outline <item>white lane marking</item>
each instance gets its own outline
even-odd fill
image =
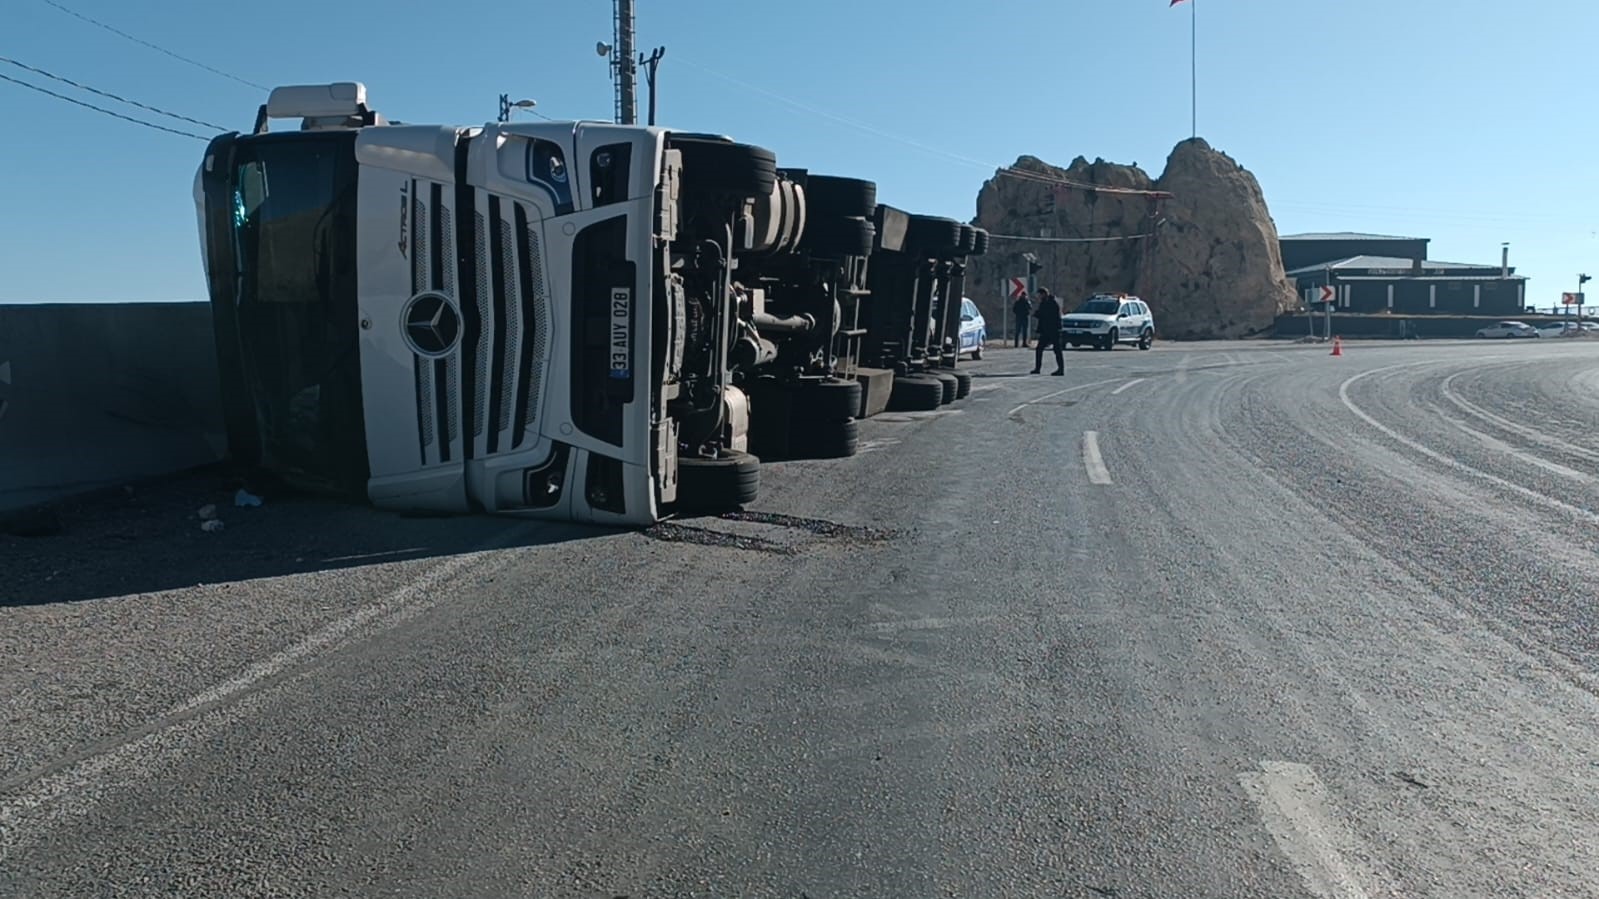
[[[1175,379],[1175,382],[1180,385],[1186,383],[1188,376],[1187,370],[1191,360],[1191,353],[1185,352],[1182,356],[1179,362]]]
[[[1595,479],[1587,474],[1539,457],[1521,450],[1491,435],[1478,431],[1455,419],[1447,416],[1441,416],[1444,420],[1463,433],[1474,438],[1490,449],[1509,456],[1529,465],[1543,469],[1557,475],[1588,484],[1594,483]]]
[[[867,625],[871,630],[881,633],[888,633],[904,631],[915,631],[938,630],[987,624],[1002,619],[1001,614],[963,617],[932,617],[916,619],[874,622]]]
[[[996,383],[988,383],[976,385],[970,390],[970,394],[973,394],[1000,389],[1003,385]]]
[[[1453,389],[1454,380],[1466,372],[1456,372],[1443,381],[1440,390],[1444,397],[1463,411],[1469,414],[1540,444],[1593,461],[1599,461],[1599,451],[1578,445],[1491,412],[1459,396]]]
[[[88,808],[114,787],[126,785],[153,770],[161,761],[182,757],[194,734],[209,733],[239,720],[258,704],[260,693],[245,695],[299,663],[395,626],[425,611],[442,599],[430,591],[475,566],[484,571],[508,563],[510,555],[486,549],[452,557],[375,602],[330,623],[286,649],[245,668],[241,673],[180,703],[146,725],[128,732],[120,743],[93,752],[58,771],[48,772],[0,801],[0,860],[34,826],[43,826],[63,814]],[[522,527],[501,536],[495,543],[513,546],[528,528]]]
[[[1332,814],[1326,789],[1312,768],[1306,765],[1279,761],[1261,762],[1260,770],[1240,773],[1239,780],[1244,790],[1257,805],[1264,825],[1280,849],[1298,871],[1310,892],[1323,899],[1366,899],[1370,894],[1361,881],[1367,881],[1375,890],[1378,879],[1373,872],[1361,870],[1356,860],[1368,856],[1354,836]]]
[[[871,418],[872,421],[903,423],[925,420],[929,420],[947,416],[962,414],[963,410],[955,409],[939,409],[937,410],[930,410],[899,412],[885,412]]]
[[[1090,483],[1098,485],[1111,485],[1112,481],[1109,473],[1102,459],[1098,443],[1098,431],[1085,431],[1082,451],[1084,464]]]
[[[1061,389],[1026,401],[1008,411],[1007,416],[1012,416],[1028,406],[1033,404],[1040,403],[1065,394],[1077,391],[1084,390],[1119,382],[1122,378],[1113,378]]]
[[[1355,383],[1370,376],[1401,368],[1414,367],[1430,363],[1408,363],[1370,370],[1347,378],[1339,387],[1340,400],[1350,411],[1367,424],[1402,445],[1426,457],[1465,474],[1508,490],[1547,508],[1567,513],[1592,523],[1599,523],[1599,513],[1566,503],[1470,466],[1437,452],[1383,425],[1355,404],[1350,397],[1349,388]]]
[[[1145,381],[1145,378],[1136,378],[1129,381],[1111,392],[1111,395],[1118,395],[1127,390]]]

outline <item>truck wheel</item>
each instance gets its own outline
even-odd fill
[[[794,384],[790,392],[796,430],[802,429],[811,422],[833,422],[859,415],[861,408],[862,388],[858,380],[830,379],[805,379]]]
[[[895,411],[928,411],[937,409],[942,402],[943,386],[938,380],[918,375],[909,375],[894,378],[888,407]]]
[[[965,398],[970,395],[973,383],[973,376],[968,372],[957,370],[951,372],[957,380],[957,384],[956,399],[960,399]]]
[[[989,237],[989,232],[978,227],[974,246],[970,255],[976,256],[985,255],[988,247]]]
[[[799,245],[821,255],[858,256],[869,256],[873,250],[876,234],[875,226],[870,220],[860,217],[816,217],[808,220]]]
[[[735,509],[753,501],[758,496],[760,463],[758,458],[750,454],[736,451],[726,451],[718,458],[679,458],[677,507],[685,510],[702,511],[725,511]]]
[[[871,218],[875,213],[877,202],[876,184],[872,181],[850,178],[820,175],[808,175],[804,184],[805,198],[808,211],[819,217],[831,217],[850,218],[858,217]]]
[[[947,405],[955,400],[958,392],[958,380],[953,373],[942,371],[928,372],[941,383],[941,404]]]
[[[673,136],[668,139],[670,148],[679,150],[682,154],[685,179],[690,189],[698,188],[750,197],[762,197],[770,195],[777,181],[776,157],[772,151],[765,148],[706,137]]]
[[[791,457],[803,459],[818,459],[841,458],[855,455],[858,449],[858,422],[854,417],[841,420],[805,422],[795,433],[791,443]]]
[[[936,254],[952,251],[958,246],[961,235],[961,224],[953,219],[938,217],[916,215],[910,217],[906,233],[906,247],[916,251]]]
[[[957,255],[965,256],[970,255],[976,244],[977,229],[968,225],[961,225],[959,238],[956,249]]]

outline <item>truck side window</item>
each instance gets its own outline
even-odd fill
[[[629,197],[629,180],[631,165],[631,145],[623,142],[600,147],[591,154],[590,167],[591,200],[594,208],[624,201]]]

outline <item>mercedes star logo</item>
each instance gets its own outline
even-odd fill
[[[444,296],[434,293],[425,293],[412,298],[405,309],[403,324],[404,334],[408,343],[418,354],[431,357],[444,356],[453,350],[460,336],[461,322],[459,314],[453,305]]]

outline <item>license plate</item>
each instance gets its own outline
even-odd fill
[[[616,379],[626,379],[630,377],[631,350],[631,288],[613,288],[610,295],[610,366],[609,377]]]

